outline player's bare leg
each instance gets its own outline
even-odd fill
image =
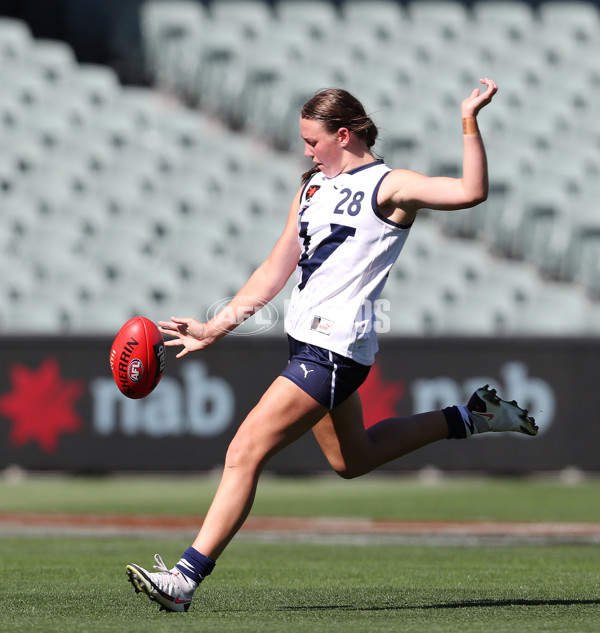
[[[489,389],[487,385],[475,391],[466,407],[450,407],[442,411],[435,411],[403,417],[394,417],[383,420],[365,431],[360,398],[356,392],[346,401],[326,414],[312,430],[331,466],[343,478],[352,478],[365,474],[394,459],[398,458],[433,442],[450,437],[465,438],[473,434],[492,432],[516,432],[532,436],[538,435],[538,428],[533,418],[514,401],[501,400],[494,389]]]
[[[126,568],[128,578],[136,591],[145,593],[163,609],[171,611],[187,611],[191,604],[194,593],[199,584],[212,570],[218,557],[245,521],[253,503],[259,476],[269,458],[304,434],[324,415],[326,408],[319,404],[293,383],[285,378],[278,377],[241,425],[228,450],[222,479],[205,520],[193,545],[185,551],[177,564],[171,569],[167,568],[159,556],[155,556],[157,572],[151,572],[136,564],[130,563]]]
[[[313,429],[316,439],[333,469],[344,478],[358,477],[371,471],[386,463],[434,442],[448,437],[448,426],[445,415],[440,411],[418,414],[403,418],[395,417],[384,420],[366,430],[364,426],[360,396],[355,392],[349,399],[326,414]]]
[[[254,499],[259,476],[268,459],[306,433],[324,414],[327,409],[286,378],[278,377],[244,421],[230,444],[221,481],[199,534],[193,544],[194,548],[210,558],[216,559],[241,527],[251,509]]]

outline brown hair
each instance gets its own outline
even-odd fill
[[[344,127],[353,132],[363,139],[369,148],[373,147],[378,135],[378,129],[366,112],[361,102],[344,89],[325,89],[317,93],[305,103],[301,110],[301,117],[305,119],[321,121],[329,133],[334,134],[339,128]],[[315,167],[301,176],[303,183],[319,169]]]

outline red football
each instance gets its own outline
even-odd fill
[[[151,393],[159,382],[165,367],[165,348],[162,336],[157,326],[146,317],[136,316],[127,321],[120,329],[113,343],[110,354],[110,365],[115,382],[122,393],[129,398],[136,399],[145,397]]]

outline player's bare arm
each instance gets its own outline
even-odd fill
[[[234,329],[272,299],[285,285],[296,266],[300,255],[300,249],[297,237],[297,216],[301,190],[299,190],[292,203],[284,231],[268,257],[257,269],[227,306],[205,324],[191,317],[171,317],[171,321],[158,321],[160,332],[175,337],[164,342],[168,346],[180,346],[184,348],[176,355],[179,359],[188,353],[206,348]]]
[[[463,134],[463,173],[461,178],[429,177],[410,170],[398,169],[392,171],[383,181],[378,197],[380,208],[392,221],[403,223],[412,222],[418,210],[424,208],[443,210],[452,210],[473,207],[487,199],[489,185],[488,181],[487,162],[483,141],[477,130],[476,117],[480,110],[491,101],[498,88],[494,81],[486,78],[479,81],[487,87],[483,94],[477,88],[461,103],[461,113],[468,133]]]

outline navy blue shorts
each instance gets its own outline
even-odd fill
[[[290,351],[290,355],[288,364],[281,374],[293,382],[318,402],[330,410],[341,403],[360,387],[367,377],[370,367],[362,364],[323,348],[298,341],[288,335]]]

